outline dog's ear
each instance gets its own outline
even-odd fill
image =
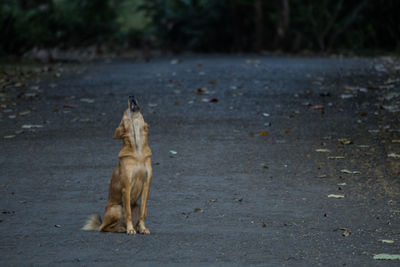
[[[113,139],[122,139],[125,132],[125,129],[123,120],[122,120],[119,125],[116,129],[114,134]]]

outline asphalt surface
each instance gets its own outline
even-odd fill
[[[155,266],[159,265],[180,266],[233,266],[237,265],[282,266],[398,266],[399,260],[374,260],[373,255],[383,253],[400,254],[400,158],[400,124],[396,104],[400,93],[399,64],[390,59],[356,58],[306,58],[212,55],[191,55],[153,59],[149,62],[119,59],[76,66],[57,67],[50,75],[32,77],[23,84],[9,84],[1,90],[0,155],[0,266]],[[121,144],[111,138],[126,106],[127,95],[136,95],[142,107],[142,113],[149,126],[149,144],[153,153],[152,159],[154,176],[150,191],[146,224],[151,232],[149,236],[80,231],[88,215],[96,213],[103,217],[109,183]]]

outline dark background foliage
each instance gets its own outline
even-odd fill
[[[270,51],[297,52],[306,50],[313,51],[333,52],[350,51],[357,53],[376,52],[400,52],[400,19],[398,15],[400,8],[400,1],[390,0],[277,0],[270,1],[254,0],[97,0],[1,0],[0,5],[0,32],[1,36],[0,53],[19,55],[32,48],[76,48],[92,46],[104,46],[113,51],[132,47],[137,48],[172,50],[176,52],[185,51],[218,52],[251,52]]]

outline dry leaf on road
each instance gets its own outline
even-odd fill
[[[381,254],[377,254],[373,256],[373,259],[376,260],[400,260],[400,254],[388,254],[385,253]]]
[[[345,196],[346,195],[338,194],[330,194],[329,193],[328,198],[344,198]]]
[[[387,157],[398,159],[400,158],[400,154],[395,153],[391,153],[387,155],[389,156]]]
[[[328,159],[343,159],[346,157],[342,156],[328,156]]]
[[[353,143],[351,139],[347,138],[342,138],[338,139],[339,142],[344,145],[348,145]]]
[[[317,149],[314,151],[321,153],[328,153],[331,151],[328,149]]]
[[[359,171],[351,171],[347,169],[342,169],[341,171],[342,173],[351,174],[361,174],[361,172]]]

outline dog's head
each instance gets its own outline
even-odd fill
[[[147,137],[148,131],[147,124],[144,120],[139,107],[137,99],[133,96],[129,96],[128,101],[128,107],[124,113],[121,121],[119,126],[117,127],[113,138],[116,139],[123,139],[128,136],[131,142],[134,142],[139,145],[143,144],[143,142],[147,142]]]
[[[140,111],[140,107],[139,107],[137,99],[133,96],[129,96],[128,99],[128,107],[132,113],[133,112]]]

